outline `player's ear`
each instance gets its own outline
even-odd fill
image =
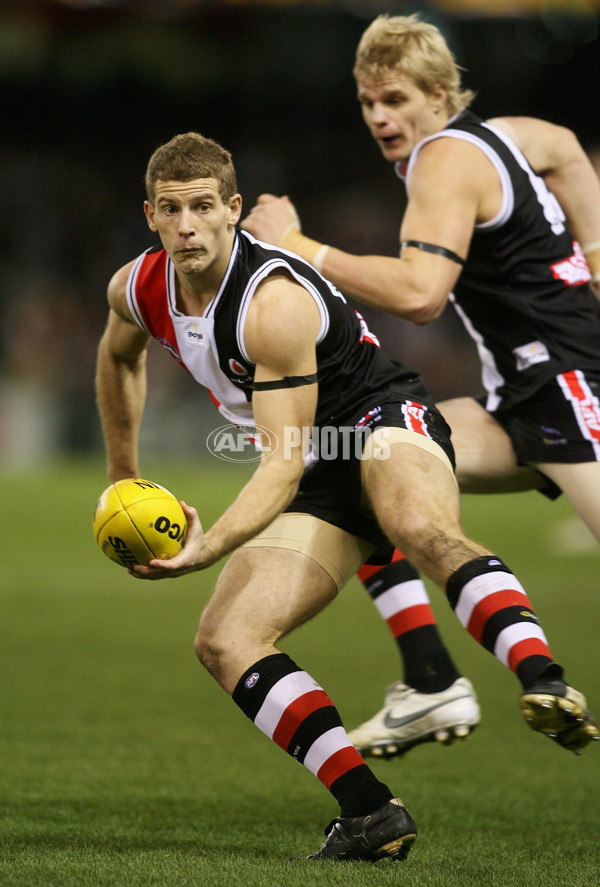
[[[446,106],[448,95],[447,91],[441,84],[437,84],[429,95],[430,102],[435,112],[438,113]]]
[[[156,224],[154,220],[154,206],[150,201],[146,200],[144,202],[144,209],[148,225],[151,231],[156,232],[157,228]]]
[[[242,208],[242,198],[240,194],[234,194],[229,203],[229,225],[235,226],[238,222],[241,216]]]

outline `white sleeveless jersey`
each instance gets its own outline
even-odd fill
[[[141,328],[149,335],[154,336],[193,377],[198,383],[207,388],[222,415],[236,425],[253,427],[254,423],[251,403],[248,399],[244,390],[234,385],[222,371],[219,362],[214,327],[214,306],[222,296],[223,286],[209,305],[204,316],[197,317],[181,314],[176,307],[175,268],[163,250],[151,250],[138,257],[131,271],[127,286],[127,301],[131,312]],[[146,318],[150,320],[149,308],[153,305],[153,316],[148,328]],[[241,367],[241,376],[246,375],[245,369]]]
[[[245,232],[236,232],[231,258],[219,290],[201,317],[187,316],[178,311],[176,304],[175,269],[163,248],[152,248],[136,259],[127,283],[127,300],[130,311],[141,329],[158,340],[181,365],[202,385],[208,388],[222,415],[239,426],[252,427],[254,422],[251,402],[255,367],[246,351],[243,332],[249,306],[257,287],[269,274],[285,270],[312,296],[319,311],[322,323],[315,341],[319,390],[315,425],[342,423],[356,412],[362,400],[394,383],[414,385],[418,375],[403,364],[392,362],[381,350],[377,339],[368,329],[362,317],[348,305],[341,293],[306,262],[295,255],[256,240]]]

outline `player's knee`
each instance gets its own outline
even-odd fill
[[[395,517],[394,522],[395,535],[403,541],[404,545],[419,549],[430,544],[431,540],[445,535],[445,529],[432,519],[430,515],[418,508],[402,508]]]
[[[450,525],[443,521],[438,520],[418,509],[406,509],[397,522],[397,535],[393,540],[414,564],[421,564],[428,561],[437,560],[442,564],[456,547],[457,543],[461,544],[465,538],[459,525]]]
[[[200,662],[211,674],[215,674],[219,672],[224,653],[224,645],[218,641],[218,634],[206,628],[201,622],[194,640],[194,649],[197,657]]]
[[[197,657],[201,664],[204,664],[204,660],[207,654],[208,648],[208,639],[204,633],[199,628],[194,639],[194,649]]]

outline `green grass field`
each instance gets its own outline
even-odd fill
[[[444,634],[461,668],[474,682],[482,704],[483,722],[468,741],[448,747],[420,746],[401,760],[374,762],[374,770],[407,804],[419,825],[419,838],[405,864],[285,863],[285,857],[313,852],[322,840],[322,828],[336,813],[334,801],[310,773],[293,762],[250,723],[198,665],[192,647],[197,618],[210,593],[218,568],[166,583],[138,583],[100,554],[91,534],[91,511],[106,481],[101,461],[68,463],[33,472],[0,475],[0,582],[4,628],[0,645],[0,883],[6,887],[99,887],[117,885],[309,887],[313,885],[443,887],[590,887],[600,883],[600,742],[576,757],[529,730],[519,716],[517,680],[464,632],[438,590],[431,591]],[[522,580],[570,681],[585,692],[592,709],[600,713],[598,551],[585,545],[586,535],[563,500],[552,505],[538,495],[464,498],[464,523],[469,532],[501,554]],[[328,610],[289,639],[283,647],[328,690],[350,727],[379,708],[385,686],[400,676],[394,645],[362,588],[354,579]],[[148,462],[144,473],[197,506],[208,526],[244,480],[239,466],[216,470],[214,463],[166,467]]]

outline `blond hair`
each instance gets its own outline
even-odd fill
[[[433,25],[420,20],[417,14],[406,16],[379,15],[363,34],[358,45],[353,73],[356,81],[377,80],[388,73],[400,73],[410,78],[421,91],[429,95],[440,85],[447,91],[447,108],[452,115],[469,106],[475,96],[472,91],[461,87],[461,70],[439,29]]]
[[[223,202],[228,202],[237,192],[236,177],[231,154],[214,141],[194,132],[177,135],[153,153],[148,163],[145,178],[145,184],[148,200],[153,203],[155,194],[155,181],[188,181],[199,178],[215,178],[219,186],[219,192]]]

